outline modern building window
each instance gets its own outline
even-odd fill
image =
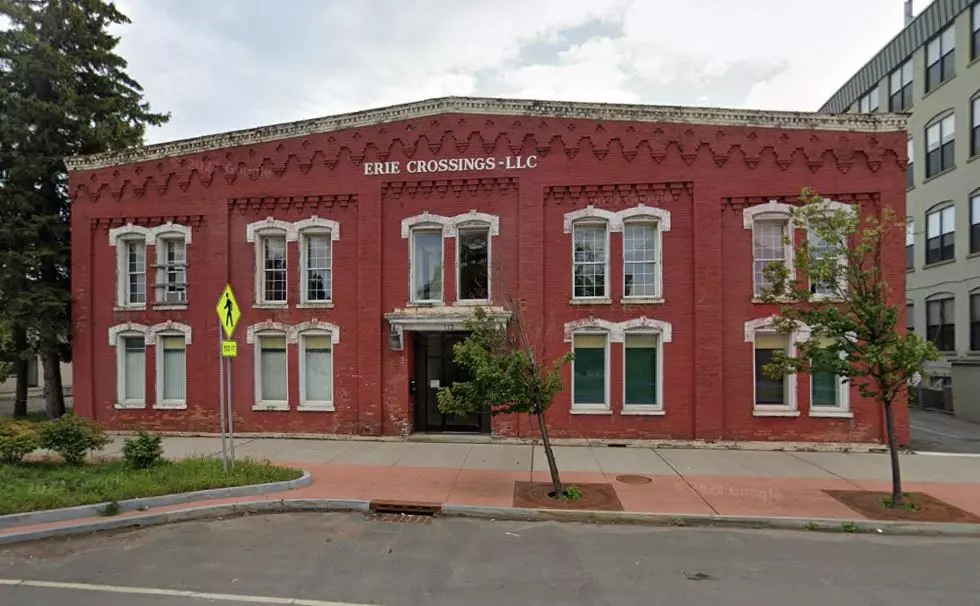
[[[926,265],[955,258],[955,207],[951,205],[926,213],[927,227],[926,254]]]
[[[980,155],[980,95],[971,99],[971,157]]]
[[[788,245],[786,241],[789,228],[789,221],[782,219],[767,219],[756,221],[753,226],[753,260],[754,294],[758,298],[764,290],[772,285],[765,275],[765,268],[771,263],[788,263]]]
[[[256,335],[257,351],[256,378],[257,382],[256,389],[258,404],[261,407],[288,409],[287,367],[287,347],[285,335],[278,334],[274,335]]]
[[[608,298],[608,287],[607,283],[608,269],[608,229],[605,223],[580,222],[573,225],[573,298]]]
[[[146,242],[142,239],[126,239],[122,242],[125,253],[125,261],[126,275],[124,304],[131,305],[142,305],[146,303]]]
[[[772,362],[777,352],[787,353],[788,339],[786,335],[773,332],[760,332],[755,335],[754,366],[755,394],[755,404],[756,408],[777,407],[790,407],[791,401],[787,378],[773,379],[766,375],[763,370],[764,366]]]
[[[300,339],[301,346],[300,357],[301,384],[302,390],[300,408],[333,410],[333,371],[332,340],[330,335],[322,334],[303,334]]]
[[[970,296],[970,351],[980,351],[980,293],[972,293]]]
[[[928,42],[926,48],[926,80],[925,91],[929,92],[942,83],[952,78],[955,74],[955,31],[954,26],[949,26],[941,33]]]
[[[915,234],[914,221],[908,221],[906,228],[906,267],[908,271],[914,269],[914,248]]]
[[[168,237],[158,240],[157,245],[158,268],[157,275],[157,302],[168,304],[182,304],[187,302],[187,269],[186,242],[183,237]]]
[[[658,352],[659,348],[659,335],[651,333],[626,333],[624,339],[624,410],[634,406],[641,407],[660,408],[662,404],[659,397],[660,379],[660,369]]]
[[[955,160],[955,114],[950,114],[927,128],[926,133],[927,148],[926,159],[926,179],[931,177],[954,166]]]
[[[300,239],[302,256],[301,261],[303,269],[302,298],[302,303],[326,303],[332,301],[332,240],[330,232],[310,232],[302,232]]]
[[[936,299],[927,301],[927,338],[941,351],[955,351],[955,331],[954,308],[954,298],[950,297]]]
[[[915,331],[915,324],[914,303],[906,303],[906,330],[911,333]]]
[[[261,286],[260,290],[261,298],[260,303],[286,303],[287,299],[287,239],[285,235],[264,235],[259,238],[261,257]]]
[[[458,257],[458,299],[472,301],[490,301],[490,229],[486,227],[459,229],[457,235]]]
[[[973,193],[970,200],[970,252],[975,253],[980,252],[980,191]]]
[[[164,407],[184,405],[186,401],[186,343],[184,335],[161,335],[157,340],[158,374],[157,380],[159,384],[158,404]]]
[[[444,262],[443,233],[441,228],[418,228],[412,230],[412,257],[411,262],[412,268],[411,275],[412,301],[426,303],[442,302],[443,298],[443,272]]]
[[[39,386],[39,360],[38,356],[32,356],[27,359],[27,386],[30,388],[35,388]]]
[[[915,183],[914,174],[914,143],[913,138],[909,137],[907,145],[907,154],[906,183],[907,189],[914,187]]]
[[[862,113],[870,113],[878,110],[880,105],[879,98],[879,88],[876,86],[859,99],[859,111]]]
[[[660,297],[660,265],[658,261],[658,227],[656,223],[650,222],[629,222],[624,225],[623,232],[624,278],[624,297],[651,298]]]
[[[608,395],[608,335],[596,333],[580,333],[572,335],[574,358],[572,364],[573,383],[572,388],[573,396],[572,409],[609,409]]]
[[[913,63],[911,58],[891,73],[889,80],[889,107],[891,112],[902,112],[907,111],[913,107]]]
[[[972,5],[971,12],[971,28],[972,32],[971,39],[971,59],[975,59],[980,56],[980,3]]]
[[[146,368],[145,339],[143,335],[124,335],[119,337],[118,371],[119,375],[119,404],[123,407],[141,407],[145,405],[145,386]]]

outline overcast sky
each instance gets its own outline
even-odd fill
[[[172,122],[147,134],[150,143],[449,95],[489,96],[779,109],[815,110],[903,27],[903,0],[117,0],[117,4],[134,22],[118,29],[121,53],[129,62],[131,75],[141,82],[154,109],[173,112]],[[914,9],[917,15],[931,0],[915,0]]]

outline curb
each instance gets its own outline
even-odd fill
[[[191,502],[250,496],[297,489],[312,484],[312,475],[304,470],[302,476],[294,480],[212,489],[118,501],[119,513],[124,513],[149,509],[155,507],[178,505]],[[4,515],[0,517],[0,530],[20,526],[60,522],[83,518],[101,516],[107,502],[65,508]]]
[[[918,523],[847,519],[736,516],[615,512],[608,511],[531,509],[442,504],[439,515],[448,517],[537,522],[568,522],[602,524],[632,524],[665,527],[698,527],[789,530],[832,533],[914,536],[980,537],[980,524],[934,523]],[[345,512],[370,513],[371,502],[363,500],[323,499],[281,499],[196,507],[187,509],[102,520],[67,526],[0,535],[0,545],[4,545],[122,529],[151,527],[171,523],[238,515],[302,512]]]

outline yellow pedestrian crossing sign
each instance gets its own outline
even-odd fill
[[[240,317],[241,313],[232,289],[228,283],[220,295],[216,308],[216,310],[219,320],[227,339],[231,339]]]

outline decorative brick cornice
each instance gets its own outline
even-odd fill
[[[98,217],[90,219],[90,224],[93,229],[101,229],[107,232],[128,226],[133,226],[135,231],[144,231],[149,234],[164,233],[171,230],[166,225],[171,224],[175,227],[179,227],[181,232],[185,228],[198,228],[205,222],[205,215],[170,215],[172,216],[126,217]]]
[[[564,324],[564,342],[571,342],[574,334],[578,332],[604,332],[608,334],[611,342],[616,343],[624,342],[627,332],[655,332],[660,334],[663,343],[670,343],[672,339],[672,325],[668,322],[649,318],[643,316],[620,322],[609,321],[599,318],[591,317],[573,321]]]
[[[682,193],[690,194],[693,190],[693,184],[689,182],[676,182],[672,183],[601,184],[593,185],[562,185],[548,186],[544,188],[545,199],[560,204],[565,202],[575,204],[583,201],[595,205],[610,205],[615,203],[657,205],[670,201],[676,201]]]
[[[427,180],[386,182],[382,183],[382,195],[397,198],[404,196],[411,198],[421,197],[426,198],[436,195],[443,197],[449,194],[459,197],[466,193],[471,195],[478,193],[488,194],[495,192],[517,191],[518,181],[516,177],[497,177],[495,178],[477,178],[446,180]]]
[[[865,132],[905,131],[906,117],[893,114],[848,114],[831,115],[810,113],[639,105],[482,98],[446,97],[314,119],[254,128],[113,152],[65,158],[69,171],[90,170],[175,156],[200,153],[231,147],[245,146],[292,138],[447,114],[469,114],[522,117],[537,119],[561,119],[672,123],[699,125]]]
[[[337,206],[344,208],[357,204],[357,195],[352,193],[345,194],[316,195],[304,196],[273,196],[238,198],[229,199],[228,204],[230,210],[246,211],[286,209],[293,209],[315,211],[322,208],[329,209]]]

